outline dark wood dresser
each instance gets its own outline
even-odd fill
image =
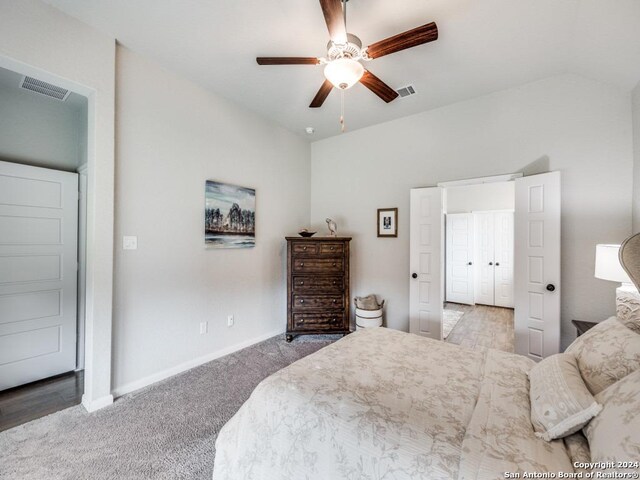
[[[290,342],[294,335],[309,334],[349,333],[350,324],[349,279],[349,254],[350,237],[318,237],[314,238],[287,237],[287,320],[286,341]]]

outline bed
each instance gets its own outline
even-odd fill
[[[261,383],[239,411],[219,433],[213,480],[288,479],[450,479],[503,478],[503,472],[530,471],[573,471],[572,462],[562,440],[546,442],[535,436],[529,416],[529,393],[527,373],[535,363],[527,358],[494,350],[478,351],[384,328],[358,331],[278,372]]]
[[[380,327],[360,330],[288,366],[260,383],[248,400],[218,434],[213,480],[382,480],[425,479],[494,480],[500,478],[595,478],[586,476],[600,470],[600,478],[640,478],[640,294],[636,292],[617,300],[617,316],[604,320],[574,341],[565,351],[536,363],[526,357],[494,350],[478,351]],[[620,260],[636,286],[640,285],[640,233],[627,240],[621,247]]]

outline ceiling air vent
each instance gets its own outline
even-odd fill
[[[65,101],[71,92],[68,90],[43,81],[27,76],[25,76],[20,83],[20,87],[55,99],[61,101]]]
[[[402,87],[397,90],[397,92],[401,98],[404,98],[415,94],[416,92],[413,86],[411,85],[407,85],[409,86]]]

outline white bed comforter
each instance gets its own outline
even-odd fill
[[[222,429],[216,442],[214,480],[393,479],[502,479],[504,470],[573,470],[562,442],[546,443],[535,437],[529,420],[528,383],[526,373],[534,363],[526,358],[494,351],[480,352],[384,328],[360,330],[264,379],[237,413]],[[543,456],[535,461],[524,461],[532,451]]]

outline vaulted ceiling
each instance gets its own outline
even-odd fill
[[[438,23],[440,37],[437,41],[378,59],[367,64],[367,68],[393,88],[412,84],[418,94],[386,104],[360,84],[345,92],[346,129],[351,130],[397,118],[558,74],[575,73],[630,91],[640,80],[640,0],[349,0],[347,29],[360,37],[365,45],[431,21]],[[306,126],[315,127],[314,140],[339,134],[340,94],[334,89],[321,109],[307,108],[324,79],[321,66],[257,66],[255,56],[325,56],[328,35],[318,0],[44,0],[49,4],[115,37],[123,45],[155,60],[167,68],[278,123],[304,137]]]

